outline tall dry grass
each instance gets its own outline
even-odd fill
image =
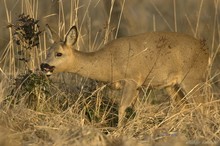
[[[1,40],[0,77],[0,145],[119,145],[183,145],[202,144],[217,145],[220,136],[219,131],[220,120],[219,107],[219,71],[220,67],[219,62],[218,52],[220,44],[219,37],[220,32],[219,27],[219,0],[199,0],[191,1],[171,0],[164,2],[158,0],[150,1],[140,1],[112,0],[110,1],[94,0],[49,1],[27,0],[10,1],[2,0],[0,2],[2,7],[1,12],[2,20],[0,24],[2,36]],[[74,24],[79,28],[79,41],[76,48],[85,51],[94,51],[102,47],[107,42],[118,37],[137,34],[149,31],[174,31],[187,33],[201,39],[206,39],[210,50],[210,60],[209,77],[204,87],[204,94],[208,100],[205,104],[197,105],[192,103],[177,108],[169,99],[164,91],[142,89],[142,95],[136,106],[136,112],[128,110],[128,122],[124,127],[116,128],[117,114],[117,97],[119,93],[111,90],[107,83],[99,82],[68,73],[60,74],[51,78],[52,82],[37,73],[28,72],[25,63],[18,61],[19,56],[18,53],[22,48],[13,43],[13,29],[5,26],[15,23],[18,15],[23,13],[27,14],[31,17],[39,21],[40,30],[44,32],[44,26],[47,22],[55,29],[62,38],[70,26]],[[43,32],[40,36],[40,46],[32,49],[30,59],[32,64],[30,68],[34,71],[39,67],[40,62],[45,58],[48,44],[45,34]]]

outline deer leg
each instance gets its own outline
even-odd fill
[[[190,78],[185,79],[182,83],[183,88],[186,90],[187,94],[187,98],[188,102],[192,102],[197,103],[197,104],[206,102],[208,100],[207,97],[208,97],[206,92],[206,95],[204,91],[205,83],[205,79],[195,79],[195,76],[194,78],[194,82],[191,81]]]
[[[118,127],[122,126],[124,123],[125,115],[125,111],[132,103],[137,97],[138,95],[138,89],[137,91],[138,86],[136,82],[132,80],[126,80],[124,85],[121,101],[119,107],[118,116],[119,118],[118,123]]]
[[[181,87],[180,85],[176,84],[174,86],[170,86],[166,87],[166,90],[171,99],[171,102],[172,100],[174,104],[176,104],[181,103],[181,102],[185,96],[185,92]]]

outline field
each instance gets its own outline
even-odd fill
[[[79,145],[102,146],[106,145],[127,146],[133,145],[140,146],[150,146],[173,145],[177,146],[194,145],[219,145],[220,137],[220,103],[219,99],[220,93],[220,57],[219,53],[220,43],[220,0],[214,0],[132,0],[54,0],[47,1],[33,0],[0,0],[0,33],[2,37],[0,41],[0,146],[27,146],[31,145],[60,146]],[[127,120],[126,125],[117,128],[118,112],[118,103],[121,91],[112,89],[108,83],[94,80],[71,73],[63,73],[55,74],[48,78],[40,71],[39,66],[46,56],[47,49],[50,45],[45,32],[46,23],[57,32],[61,40],[72,25],[76,25],[79,31],[79,39],[76,45],[76,49],[87,52],[96,51],[110,41],[120,37],[155,31],[168,31],[185,33],[205,42],[209,48],[210,56],[209,61],[208,73],[207,80],[203,87],[201,95],[206,97],[206,102],[199,104],[189,102],[180,106],[175,104],[164,89],[140,88],[141,94],[133,108],[128,108],[126,116]]]

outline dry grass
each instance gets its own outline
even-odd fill
[[[0,54],[0,145],[6,146],[11,145],[53,145],[57,146],[64,145],[125,145],[141,145],[161,145],[218,145],[220,138],[220,133],[219,128],[220,124],[219,101],[219,71],[220,67],[219,63],[218,50],[220,46],[219,0],[198,0],[192,1],[170,0],[165,3],[160,1],[121,1],[114,5],[109,2],[106,6],[102,5],[105,1],[99,0],[90,1],[82,0],[43,2],[37,0],[29,1],[19,0],[14,3],[10,1],[0,0],[3,23],[0,23],[2,36],[2,41]],[[78,26],[80,33],[80,40],[77,45],[80,50],[88,51],[97,50],[106,42],[118,36],[123,36],[137,34],[143,32],[156,30],[177,31],[191,34],[198,38],[206,39],[210,49],[210,64],[213,67],[209,69],[210,74],[206,84],[203,87],[205,91],[201,94],[207,97],[207,102],[203,104],[199,104],[192,103],[176,106],[169,98],[164,91],[159,90],[148,90],[144,89],[136,106],[136,111],[128,110],[128,116],[127,124],[123,127],[117,129],[117,111],[118,107],[116,99],[119,91],[114,91],[105,83],[95,81],[67,73],[54,76],[49,80],[38,71],[34,73],[27,71],[27,68],[34,71],[33,67],[37,68],[45,56],[47,43],[44,33],[40,34],[39,46],[33,46],[30,52],[25,52],[31,63],[26,63],[19,61],[19,56],[18,52],[24,48],[13,43],[13,28],[5,28],[9,24],[15,24],[17,17],[20,13],[24,13],[35,19],[39,19],[40,30],[44,30],[43,26],[48,22],[55,30],[59,30],[59,35],[63,36],[70,25],[75,24]]]

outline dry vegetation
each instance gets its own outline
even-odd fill
[[[114,6],[110,1],[100,0],[43,1],[37,0],[22,0],[12,1],[0,0],[1,11],[0,34],[1,32],[0,57],[0,145],[4,146],[13,145],[53,145],[57,146],[64,145],[134,145],[140,146],[145,145],[218,145],[220,137],[219,87],[220,59],[218,52],[220,45],[220,2],[216,0],[170,0],[162,1],[158,0],[144,1],[116,0]],[[80,33],[80,40],[77,45],[80,50],[89,51],[97,50],[105,43],[112,39],[122,36],[132,35],[149,31],[176,31],[190,34],[200,39],[206,40],[210,50],[210,62],[209,75],[202,94],[207,97],[207,102],[199,105],[192,103],[176,106],[163,90],[141,89],[142,93],[135,107],[136,111],[128,109],[127,114],[127,124],[123,127],[117,129],[117,111],[118,107],[116,97],[120,95],[120,91],[113,91],[106,83],[95,81],[75,75],[67,73],[55,75],[48,79],[37,69],[41,61],[45,58],[47,42],[43,27],[47,23],[60,33],[58,33],[62,38],[68,28],[73,24],[78,26]]]

